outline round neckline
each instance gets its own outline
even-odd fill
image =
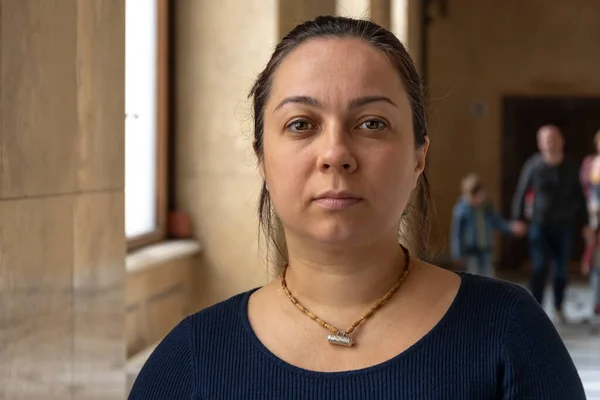
[[[323,379],[334,379],[363,376],[372,374],[399,362],[404,359],[414,354],[444,328],[457,312],[464,296],[466,283],[470,276],[469,274],[460,273],[456,273],[461,279],[457,293],[446,312],[438,322],[424,335],[412,345],[400,353],[387,360],[377,364],[363,368],[345,371],[326,372],[322,371],[316,371],[296,366],[282,359],[269,350],[259,339],[251,326],[248,315],[248,305],[250,296],[261,288],[258,287],[245,293],[240,302],[240,317],[245,331],[250,341],[260,352],[264,356],[272,363],[293,373]]]

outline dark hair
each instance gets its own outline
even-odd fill
[[[276,47],[264,70],[259,74],[249,94],[253,102],[254,126],[253,149],[260,163],[263,159],[264,125],[264,111],[273,83],[273,74],[286,56],[306,40],[321,38],[357,38],[363,40],[384,53],[397,71],[405,88],[412,111],[413,129],[417,149],[426,143],[427,130],[424,93],[422,81],[417,72],[413,62],[405,48],[393,33],[370,21],[330,16],[321,16],[297,26],[284,37]],[[417,189],[413,194],[405,211],[401,227],[406,244],[416,255],[424,258],[431,230],[431,199],[429,185],[424,171],[420,178]],[[280,228],[279,221],[274,212],[265,182],[263,183],[259,201],[258,213],[259,221],[268,241],[274,244],[285,261],[285,251],[281,245],[281,237],[277,237]],[[414,229],[408,231],[409,226]]]

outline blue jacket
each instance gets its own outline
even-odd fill
[[[477,242],[477,226],[476,213],[478,209],[471,206],[465,198],[462,196],[454,207],[453,212],[451,238],[451,255],[454,260],[470,254],[492,251],[493,239],[492,232],[494,229],[504,233],[511,233],[509,222],[500,216],[495,210],[491,203],[487,202],[482,205],[484,209],[485,233],[485,248],[480,248]]]

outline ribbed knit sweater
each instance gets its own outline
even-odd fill
[[[472,399],[505,399],[584,400],[585,396],[577,371],[560,337],[545,313],[525,289],[510,283],[465,274],[456,297],[446,314],[432,330],[407,350],[387,361],[364,369],[344,372],[315,372],[296,367],[276,357],[259,340],[252,330],[247,314],[248,300],[253,291],[243,293],[188,317],[172,330],[156,349],[140,373],[129,396],[130,400],[186,399],[203,400],[233,399],[256,400],[279,399],[367,399],[371,400]]]

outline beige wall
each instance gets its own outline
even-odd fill
[[[123,197],[124,175],[124,3],[118,0],[95,2],[70,0],[50,1],[26,0],[1,0],[2,58],[0,230],[0,399],[124,399],[124,204]]]
[[[347,17],[360,18],[370,18],[371,14],[370,5],[370,0],[337,0],[336,5],[336,15]]]
[[[310,20],[320,15],[336,15],[336,0],[277,0],[278,9],[277,16],[278,19],[279,33],[278,37],[282,37],[297,25],[305,21]],[[353,3],[360,2],[360,0],[349,0]],[[347,0],[337,0],[340,1],[349,1]]]
[[[430,29],[429,56],[429,70],[430,126],[432,145],[429,158],[430,174],[439,211],[439,223],[444,233],[448,231],[451,209],[459,193],[459,179],[470,170],[480,172],[488,187],[492,198],[499,206],[501,178],[501,97],[506,94],[539,95],[600,95],[600,54],[598,45],[600,40],[600,25],[597,18],[600,13],[600,2],[593,0],[577,0],[566,2],[561,0],[484,2],[477,0],[458,0],[451,3],[447,19],[435,19]],[[473,101],[484,101],[488,107],[487,114],[480,117],[470,117],[469,108]]]
[[[393,32],[406,47],[418,68],[420,67],[421,47],[421,29],[422,23],[420,13],[420,4],[423,0],[337,0],[336,5],[336,15],[357,18],[370,19],[376,23]]]
[[[388,29],[391,29],[391,14],[392,0],[337,0],[336,5],[336,15],[347,17],[366,19],[370,19],[382,26]]]
[[[130,357],[148,348],[164,338],[166,334],[186,316],[199,310],[198,303],[202,304],[205,289],[201,277],[196,275],[199,263],[198,255],[187,255],[172,260],[161,262],[148,268],[133,272],[128,272],[126,287],[126,322],[127,356]]]
[[[370,0],[370,16],[372,20],[383,27],[387,29],[391,29],[391,25],[392,17],[391,18],[392,2],[394,0]],[[400,15],[397,17],[401,18],[405,15]]]
[[[189,0],[178,0],[176,12],[177,116],[177,187],[178,207],[191,213],[196,235],[203,243],[204,251],[200,267],[207,282],[207,301],[211,303],[267,282],[267,271],[264,261],[266,256],[258,251],[258,233],[256,217],[256,203],[261,181],[251,149],[252,122],[246,96],[255,77],[268,60],[278,36],[277,0],[223,0],[218,2]]]

